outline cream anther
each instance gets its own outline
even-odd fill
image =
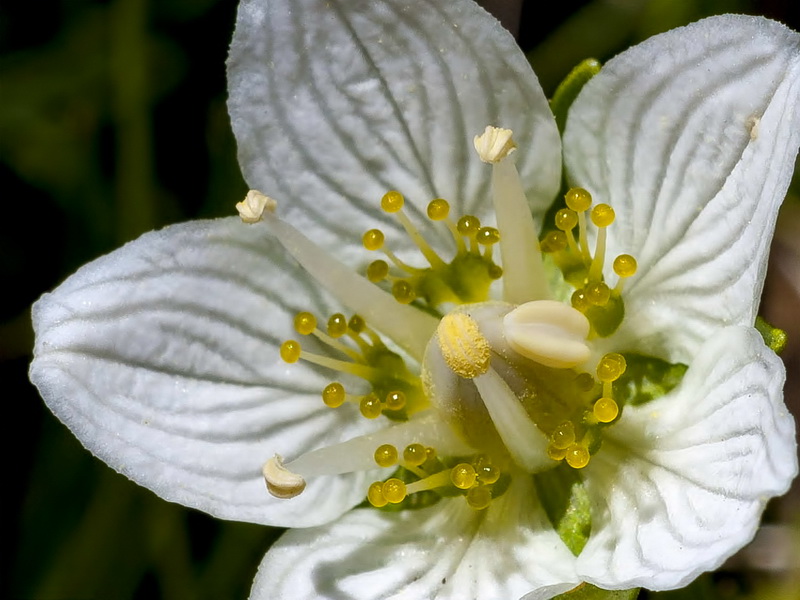
[[[590,351],[586,341],[590,328],[590,323],[582,313],[568,305],[555,301],[543,300],[525,303],[508,313],[503,319],[503,328],[506,339],[513,350],[524,356],[548,367],[561,368],[571,368],[582,364],[590,357]]]
[[[491,126],[487,126],[483,134],[474,136],[474,146],[479,155],[480,159],[484,162],[494,164],[502,160],[516,149],[516,144],[513,139],[511,130],[499,128]]]
[[[306,487],[306,483],[303,477],[288,470],[283,464],[282,458],[276,454],[273,458],[267,461],[262,468],[262,472],[265,479],[268,491],[275,497],[283,499],[287,499],[295,497],[302,493]]]
[[[250,190],[247,194],[244,200],[236,204],[236,208],[243,222],[252,224],[262,220],[264,212],[274,212],[277,202],[273,199],[256,190]]]
[[[489,368],[491,352],[489,343],[481,333],[475,320],[466,314],[460,313],[453,313],[443,317],[437,329],[437,341],[443,357],[449,368],[461,377],[471,379],[486,372]]]

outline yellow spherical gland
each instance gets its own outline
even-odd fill
[[[472,215],[465,215],[460,218],[457,223],[457,229],[460,234],[470,237],[476,235],[480,227],[480,220],[476,217]]]
[[[294,319],[294,327],[297,332],[302,335],[310,335],[316,328],[316,319],[312,313],[308,312],[299,312]]]
[[[381,508],[387,505],[388,502],[383,493],[383,482],[378,481],[371,484],[368,489],[367,498],[371,505],[377,508]]]
[[[395,391],[388,393],[385,399],[385,405],[386,409],[394,411],[401,410],[405,407],[406,403],[406,395],[401,391]]]
[[[585,312],[591,305],[584,290],[580,289],[572,293],[571,300],[571,305],[577,310],[581,312]]]
[[[410,466],[421,466],[428,458],[428,453],[423,445],[418,443],[407,445],[403,452],[403,462]]]
[[[493,484],[498,480],[501,474],[500,470],[492,464],[482,464],[476,467],[476,472],[478,481],[483,484]]]
[[[556,448],[551,442],[547,447],[547,453],[548,457],[555,461],[559,461],[565,458],[566,452],[566,448]]]
[[[399,211],[403,208],[404,202],[404,196],[399,192],[394,190],[386,193],[381,200],[381,208],[388,213],[394,213]]]
[[[371,394],[362,398],[359,405],[360,414],[368,419],[377,419],[382,413],[382,408],[380,400],[375,395]]]
[[[635,274],[637,270],[637,261],[633,256],[626,254],[621,254],[614,259],[613,266],[614,272],[620,277],[626,278]]]
[[[366,323],[362,316],[356,314],[352,316],[348,322],[348,326],[349,330],[357,334],[362,333],[366,328]]]
[[[383,247],[385,239],[383,232],[378,229],[371,229],[363,234],[362,239],[363,246],[370,251],[375,251],[380,249]]]
[[[565,449],[574,444],[576,437],[574,424],[569,421],[565,421],[556,427],[553,431],[550,437],[551,443],[555,449]]]
[[[582,212],[588,210],[592,202],[591,194],[586,190],[582,188],[572,188],[565,194],[565,202],[569,208],[577,212]]]
[[[624,358],[621,354],[615,353],[609,353],[602,357],[597,366],[596,371],[598,379],[602,382],[611,382],[615,381],[624,374],[627,366]]]
[[[347,331],[348,325],[346,317],[340,313],[336,313],[329,318],[327,325],[327,334],[334,338],[338,338],[344,335]]]
[[[446,219],[448,217],[450,208],[449,203],[443,199],[439,198],[431,201],[428,205],[427,210],[427,214],[430,219],[434,221],[438,221]]]
[[[408,304],[414,301],[416,297],[413,286],[405,280],[397,280],[392,286],[392,293],[396,301],[402,304]]]
[[[568,465],[573,468],[578,469],[585,467],[589,462],[590,458],[590,454],[587,448],[579,444],[574,444],[566,450],[565,459]]]
[[[295,363],[300,359],[301,349],[299,342],[292,340],[287,340],[280,346],[280,356],[283,361],[287,363]]]
[[[322,392],[322,398],[325,405],[332,408],[336,408],[342,405],[346,398],[345,388],[340,382],[332,382],[325,387]]]
[[[568,209],[560,209],[555,216],[555,224],[558,229],[562,231],[569,231],[575,228],[578,223],[578,217],[575,211]]]
[[[374,459],[377,465],[381,467],[389,467],[395,465],[398,460],[398,452],[395,446],[388,444],[383,444],[376,449],[374,453]]]
[[[382,491],[383,495],[388,502],[395,504],[402,502],[405,498],[407,494],[405,483],[399,479],[395,478],[390,478],[382,484]]]
[[[466,497],[467,504],[472,508],[478,510],[482,510],[488,507],[492,499],[490,487],[485,486],[477,486],[468,490]]]
[[[498,242],[500,238],[499,232],[496,228],[490,227],[481,227],[476,234],[476,238],[479,244],[486,245],[492,245]]]
[[[387,262],[383,260],[377,260],[370,263],[367,268],[366,274],[369,281],[375,283],[379,282],[387,277],[389,270],[389,266]]]
[[[615,420],[619,413],[619,408],[616,402],[612,398],[602,397],[596,401],[593,407],[593,413],[597,420],[603,423],[609,423]]]
[[[592,305],[603,306],[607,304],[610,298],[611,291],[603,281],[588,285],[585,289],[585,294],[586,298]]]
[[[477,474],[473,466],[467,463],[460,463],[451,469],[450,475],[451,481],[456,488],[463,489],[470,489],[476,482]]]
[[[591,374],[584,372],[577,375],[575,381],[577,386],[579,390],[586,392],[592,389],[595,385],[595,381]]]
[[[615,221],[615,213],[613,208],[607,204],[597,204],[592,210],[590,216],[594,225],[598,227],[608,227]]]
[[[566,236],[563,231],[549,231],[541,243],[541,250],[546,253],[553,253],[562,251],[566,248],[568,243]]]
[[[488,269],[488,274],[491,279],[496,280],[503,276],[503,271],[501,267],[495,264],[491,264]]]

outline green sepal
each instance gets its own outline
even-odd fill
[[[564,543],[573,554],[577,556],[582,550],[588,540],[591,530],[591,518],[589,497],[576,470],[563,463],[556,468],[534,475],[534,481],[539,499],[554,528]]]
[[[622,405],[640,405],[660,397],[670,392],[681,382],[688,367],[680,363],[673,364],[657,358],[633,353],[623,353],[627,366],[626,371],[613,385],[615,401]]]
[[[550,102],[550,107],[555,117],[559,132],[563,134],[566,123],[568,110],[585,84],[598,73],[601,67],[601,63],[595,59],[590,58],[583,61],[576,66],[558,86]]]
[[[773,327],[759,315],[756,319],[755,326],[756,330],[760,333],[766,345],[777,354],[780,354],[785,348],[787,341],[787,336],[786,332],[778,328]]]
[[[557,596],[552,600],[634,600],[638,597],[640,589],[638,588],[627,590],[604,590],[587,583],[583,583],[568,592]]]

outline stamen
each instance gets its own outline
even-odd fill
[[[492,163],[492,190],[497,226],[502,232],[500,247],[503,269],[506,276],[504,280],[504,299],[510,303],[517,304],[532,300],[546,299],[550,297],[549,286],[542,259],[536,226],[516,167],[508,156],[515,146],[509,130],[487,127],[483,134],[475,137],[475,146],[482,160]]]
[[[256,190],[250,190],[243,201],[236,204],[236,208],[239,213],[240,217],[244,223],[252,224],[261,221],[265,212],[273,212],[277,205],[276,201]]]
[[[590,322],[581,312],[560,302],[545,300],[526,303],[509,312],[503,319],[503,329],[509,345],[518,353],[548,367],[561,368],[570,368],[582,364],[589,358],[590,350],[586,342],[590,329]]]
[[[263,466],[262,471],[268,490],[273,496],[283,499],[287,499],[295,497],[302,493],[306,487],[306,483],[302,476],[292,472],[283,465],[282,457],[276,454],[273,458],[267,461]]]
[[[494,425],[510,455],[517,464],[529,472],[537,472],[555,466],[547,453],[548,440],[538,427],[533,423],[519,399],[506,383],[491,367],[487,372],[473,379]]]

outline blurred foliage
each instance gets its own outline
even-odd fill
[[[251,525],[224,522],[163,501],[117,474],[92,457],[47,411],[26,376],[32,338],[27,307],[80,265],[151,229],[186,219],[227,215],[246,189],[239,172],[225,107],[225,61],[237,4],[231,0],[46,0],[42,2],[4,2],[0,8],[0,168],[5,218],[0,221],[0,275],[8,284],[0,302],[0,378],[9,384],[10,421],[18,438],[4,437],[8,491],[3,495],[5,557],[0,575],[0,596],[22,600],[245,599],[260,558],[280,531]],[[793,0],[566,0],[548,5],[549,16],[544,16],[540,3],[528,0],[523,5],[519,39],[549,95],[575,64],[590,56],[602,61],[650,35],[715,13],[738,12],[769,15],[800,29],[798,3]],[[702,578],[686,591],[662,595],[666,598],[737,598],[748,597],[779,598],[799,582],[739,570]]]

